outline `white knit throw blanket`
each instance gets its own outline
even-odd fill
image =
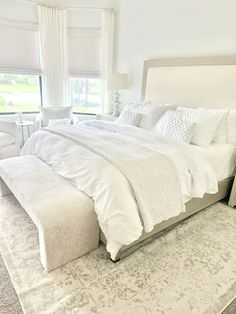
[[[43,129],[46,131],[63,137],[73,141],[77,144],[83,146],[104,158],[114,165],[128,180],[132,189],[139,208],[139,212],[144,224],[145,231],[150,232],[153,228],[153,226],[161,222],[177,215],[185,210],[185,206],[182,199],[181,190],[175,167],[171,160],[165,155],[152,150],[139,143],[135,142],[133,138],[122,134],[118,132],[120,127],[118,124],[116,133],[116,126],[113,124],[110,130],[97,128],[95,123],[93,128],[82,124],[75,127],[66,126],[50,129]]]

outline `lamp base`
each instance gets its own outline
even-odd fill
[[[113,95],[113,111],[112,115],[116,117],[119,116],[120,112],[120,103],[121,105],[120,99],[120,95],[118,91],[115,91]]]

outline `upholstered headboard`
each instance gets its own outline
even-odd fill
[[[218,108],[236,108],[236,57],[222,57],[218,58],[203,58],[173,59],[149,60],[144,62],[143,80],[142,89],[142,99],[148,101],[156,101],[160,103],[174,103],[178,105],[191,106],[211,107]]]

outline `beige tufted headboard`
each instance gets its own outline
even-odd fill
[[[181,59],[173,59],[151,60],[145,61],[144,65],[142,91],[142,99],[148,101],[156,101],[160,103],[174,103],[178,105],[191,106],[211,107],[218,108],[236,108],[236,56],[234,57],[193,58]]]

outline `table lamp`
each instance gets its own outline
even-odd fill
[[[108,80],[108,89],[112,91],[113,91],[113,102],[112,100],[113,108],[113,116],[118,116],[120,113],[120,103],[121,105],[120,99],[120,95],[119,90],[124,90],[129,88],[128,79],[128,74],[124,73],[115,73],[111,75],[111,76]]]

